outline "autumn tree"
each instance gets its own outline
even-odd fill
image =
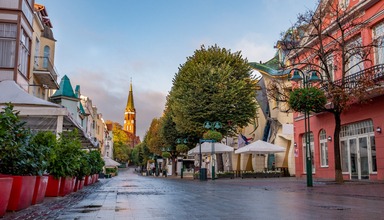
[[[243,58],[240,52],[233,52],[215,45],[207,48],[204,46],[194,52],[192,56],[188,57],[186,62],[179,67],[179,72],[174,76],[172,88],[167,99],[167,106],[172,112],[172,120],[175,124],[177,132],[194,136],[196,140],[201,137],[205,130],[203,126],[204,122],[209,121],[217,121],[221,122],[223,126],[219,131],[224,135],[229,135],[236,132],[236,128],[246,126],[256,114],[256,81],[252,76],[252,72],[247,60]]]
[[[284,33],[282,38],[279,43],[284,52],[286,59],[284,68],[291,70],[298,68],[305,72],[310,70],[317,72],[322,79],[321,83],[311,85],[322,89],[325,93],[327,103],[322,110],[333,114],[335,122],[334,135],[333,133],[335,164],[335,181],[343,183],[340,148],[341,114],[344,112],[353,104],[361,102],[368,101],[372,94],[378,91],[373,89],[376,85],[377,81],[374,74],[374,68],[366,69],[363,72],[364,67],[372,65],[372,53],[375,47],[380,46],[378,41],[367,41],[361,38],[361,34],[367,27],[368,22],[363,19],[361,10],[348,10],[345,5],[339,4],[339,1],[320,1],[316,11],[310,10],[305,13],[298,16],[298,20],[288,32]],[[270,86],[270,91],[275,89],[280,85],[276,84]],[[278,98],[281,100],[288,97],[280,93]],[[367,3],[361,0],[358,4],[363,7]],[[275,91],[268,94],[278,94]]]
[[[118,161],[122,163],[126,163],[130,158],[130,147],[129,142],[130,144],[129,138],[127,134],[119,123],[114,122],[112,130],[113,134],[113,139],[114,145],[113,150],[114,158]]]
[[[148,131],[146,133],[144,140],[150,152],[160,156],[162,153],[161,149],[165,146],[164,145],[162,138],[160,134],[160,128],[161,124],[160,123],[160,119],[156,118],[155,117],[152,121]]]

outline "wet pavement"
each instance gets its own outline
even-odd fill
[[[140,176],[133,172],[133,169],[122,169],[118,176],[110,179],[102,179],[98,182],[78,192],[63,197],[53,198],[46,198],[44,202],[21,211],[7,214],[2,219],[105,219],[109,220],[118,219],[235,219],[384,219],[384,181],[370,182],[347,182],[342,185],[327,181],[315,181],[313,188],[307,188],[305,180],[293,178],[243,179],[220,179],[204,181],[188,179]]]

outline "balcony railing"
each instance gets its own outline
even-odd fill
[[[362,79],[377,83],[377,82],[384,81],[384,64],[379,64],[355,73],[347,76],[342,79],[334,80],[333,85],[349,90],[354,88],[358,86]],[[326,91],[328,90],[328,83],[322,83],[324,84],[320,87]]]
[[[57,80],[58,76],[56,72],[55,68],[52,63],[48,57],[36,56],[35,56],[33,72],[36,78],[38,79],[40,83],[46,85],[50,89],[58,89],[58,85]]]

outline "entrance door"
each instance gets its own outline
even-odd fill
[[[355,138],[349,139],[350,155],[350,161],[351,179],[368,179],[369,177],[368,153],[368,138],[366,137],[358,137],[360,138]]]

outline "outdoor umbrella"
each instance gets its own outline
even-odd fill
[[[269,154],[273,153],[284,152],[285,150],[285,148],[277,145],[266,142],[261,140],[257,140],[257,141],[251,143],[240,148],[235,151],[236,154],[244,153],[253,154],[251,153],[262,154]]]
[[[103,159],[105,162],[105,167],[115,167],[121,165],[121,164],[115,161],[109,157],[108,156],[104,156]]]
[[[218,142],[215,142],[214,145],[214,153],[218,153],[233,152],[234,148]],[[212,150],[212,143],[210,142],[205,142],[201,144],[201,153],[206,154],[211,154]],[[194,148],[188,151],[188,155],[195,155],[200,153],[200,148],[198,143],[197,146]]]

